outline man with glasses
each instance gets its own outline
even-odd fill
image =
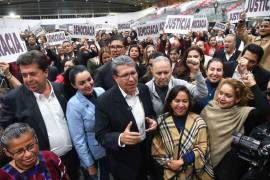
[[[94,79],[95,79],[95,86],[97,87],[101,87],[106,90],[110,89],[114,84],[115,86],[115,82],[112,76],[111,62],[109,62],[107,63],[98,69]],[[124,40],[122,36],[114,36],[113,38],[112,36],[111,42],[109,47],[111,52],[112,58],[113,59],[121,55],[124,55],[126,51],[124,44]]]
[[[12,159],[11,161],[0,169],[0,179],[10,180],[13,179],[50,179],[56,179],[69,180],[66,170],[59,157],[52,152],[48,151],[43,151],[39,152],[39,149],[36,135],[34,130],[28,125],[24,123],[16,123],[7,127],[4,131],[1,137],[1,144],[6,155]]]
[[[73,148],[65,116],[66,100],[63,94],[63,87],[59,84],[52,83],[47,79],[48,75],[48,63],[45,55],[39,51],[33,50],[25,53],[19,56],[17,63],[20,69],[24,84],[10,91],[0,99],[3,106],[2,107],[0,115],[0,126],[5,127],[16,122],[21,122],[29,124],[32,128],[36,130],[37,137],[39,141],[39,146],[41,150],[50,150],[59,156],[67,168],[69,175],[72,179],[78,179],[79,161],[75,149]]]
[[[149,132],[155,130],[157,125],[156,121],[152,119],[155,115],[153,109],[148,88],[144,85],[138,84],[138,75],[135,67],[135,62],[128,56],[122,55],[112,60],[111,64],[113,77],[116,83],[113,87],[98,98],[96,105],[96,110],[95,114],[96,118],[96,125],[95,130],[96,134],[96,138],[106,150],[110,165],[111,172],[115,180],[146,180],[146,171],[147,159],[151,153],[147,151],[147,140],[149,137]]]

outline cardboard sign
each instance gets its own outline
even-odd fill
[[[192,31],[208,31],[208,25],[209,25],[208,21],[206,17],[202,18],[194,18],[192,24]]]
[[[118,24],[118,30],[121,31],[129,31],[131,29],[130,24],[131,23],[125,23],[121,24]]]
[[[23,52],[27,52],[27,49],[25,43],[20,37],[20,36],[19,32],[15,29],[7,29],[1,28],[0,33],[0,62],[5,62],[7,63],[16,61],[19,55],[25,53]]]
[[[226,29],[226,24],[222,23],[216,22],[214,27],[213,28],[213,29],[218,30],[225,31]]]
[[[240,18],[240,14],[244,11],[242,10],[236,10],[228,12],[227,18],[228,16],[228,21],[231,23],[238,23],[238,22]]]
[[[69,28],[69,32],[71,33],[71,37],[74,38],[81,38],[94,39],[95,37],[95,27],[94,25],[82,24],[76,24],[78,25],[74,25],[70,27]]]
[[[193,16],[189,15],[169,15],[167,17],[164,29],[165,33],[171,33],[182,34],[186,34],[190,31],[192,26]]]
[[[139,40],[142,40],[150,36],[151,37],[159,37],[160,33],[163,32],[164,24],[166,23],[162,22],[152,22],[154,23],[144,24],[146,25],[137,26],[137,36]]]
[[[66,35],[65,37],[65,32],[63,31],[58,32],[50,33],[46,34],[47,42],[49,45],[58,45],[63,43],[63,41],[67,40]]]
[[[266,16],[270,16],[270,0],[246,0],[245,3],[245,9],[247,16],[247,17],[251,17]]]
[[[37,37],[41,35],[46,33],[46,31],[44,30],[40,24],[37,25],[32,27],[31,26],[30,31]]]

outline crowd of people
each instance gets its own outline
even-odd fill
[[[263,19],[257,31],[249,31],[246,26],[244,12],[234,31],[227,29],[223,32],[211,29],[207,32],[192,32],[184,36],[163,33],[156,39],[149,37],[140,42],[134,30],[122,32],[114,30],[109,33],[102,31],[98,32],[94,40],[82,38],[64,42],[60,45],[48,46],[45,35],[36,36],[27,30],[22,35],[26,43],[28,51],[19,56],[15,63],[0,62],[0,140],[1,144],[0,157],[0,180],[22,180],[20,179],[39,180],[48,179],[79,180],[197,180],[239,180],[248,170],[248,163],[238,157],[231,147],[233,132],[239,132],[248,135],[256,126],[270,122],[270,19]]]

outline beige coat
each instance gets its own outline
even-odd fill
[[[264,50],[264,55],[261,60],[260,63],[263,68],[269,71],[270,71],[270,35],[267,36],[263,38],[260,37],[262,36],[257,36],[249,35],[247,32],[246,28],[245,23],[238,23],[237,30],[238,34],[240,38],[245,44],[246,45],[253,43],[258,45],[262,47]]]

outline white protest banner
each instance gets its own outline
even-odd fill
[[[123,24],[118,24],[118,31],[129,31],[131,29],[130,24],[131,23],[121,23]]]
[[[37,37],[41,35],[41,34],[45,34],[46,32],[41,26],[39,23],[38,25],[36,25],[32,27],[30,27],[30,31]]]
[[[226,29],[226,24],[222,23],[216,22],[213,28],[213,29],[218,30],[225,31]]]
[[[141,25],[142,26],[137,26],[137,36],[139,40],[142,40],[150,36],[151,37],[159,37],[159,36],[161,32],[162,30],[163,32],[164,25],[165,23],[160,21],[159,22],[155,22],[147,24]]]
[[[235,10],[233,11],[229,11],[227,17],[228,17],[228,21],[231,23],[238,23],[240,16],[240,14],[244,11],[242,10]]]
[[[207,18],[205,17],[201,18],[194,18],[192,24],[192,31],[196,32],[197,31],[208,31],[208,23],[209,25]]]
[[[16,61],[18,56],[23,53],[28,51],[27,50],[25,43],[20,37],[20,35],[17,29],[11,29],[1,28],[0,33],[0,62],[5,62],[7,63]]]
[[[94,25],[86,24],[75,24],[77,25],[73,25],[72,28],[69,28],[71,35],[72,38],[83,38],[94,39],[95,37],[95,27]]]
[[[47,43],[50,45],[58,45],[63,43],[63,41],[67,40],[66,35],[65,37],[65,32],[63,31],[59,31],[61,32],[47,33],[46,35]]]
[[[95,31],[104,30],[108,31],[112,31],[113,29],[117,29],[117,25],[113,24],[109,24],[107,23],[105,24],[95,24]]]
[[[245,3],[245,10],[248,18],[249,17],[253,17],[266,16],[270,16],[270,0],[246,0]]]
[[[189,15],[169,15],[168,17],[167,15],[166,24],[165,22],[164,32],[167,33],[183,34],[187,34],[191,29],[193,18],[193,16]]]

